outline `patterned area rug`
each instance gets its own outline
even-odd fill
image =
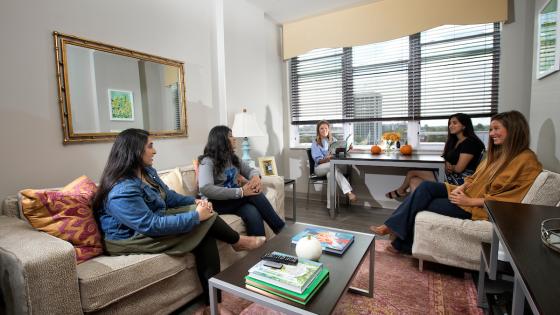
[[[374,290],[374,298],[369,298],[351,293],[347,293],[343,296],[333,314],[484,314],[476,305],[476,289],[469,272],[441,273],[425,269],[422,273],[418,269],[418,261],[412,257],[392,254],[383,249],[390,243],[386,240],[377,240],[376,244]],[[236,314],[250,315],[257,314],[282,314],[277,312],[234,296],[224,293],[223,298],[223,305],[229,310]],[[369,256],[367,260],[362,264],[352,285],[361,288],[367,288]]]

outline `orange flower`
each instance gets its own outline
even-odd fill
[[[387,132],[382,135],[382,139],[386,141],[396,142],[396,141],[400,140],[400,134],[396,132]]]

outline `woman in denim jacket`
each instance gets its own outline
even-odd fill
[[[111,255],[150,253],[166,253],[172,255],[179,255],[191,252],[195,255],[197,270],[207,304],[209,300],[208,279],[220,271],[220,264],[216,238],[232,245],[235,250],[248,250],[256,248],[263,244],[265,238],[242,236],[225,223],[214,211],[211,203],[188,196],[183,196],[168,188],[161,180],[152,166],[155,151],[152,140],[147,131],[139,129],[127,129],[118,135],[112,148],[100,181],[100,185],[93,204],[103,233],[106,250]],[[222,313],[229,313],[224,308]]]

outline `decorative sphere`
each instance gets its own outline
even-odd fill
[[[381,153],[382,150],[381,149],[378,145],[373,145],[371,148],[371,154],[377,155]]]
[[[411,155],[412,153],[412,146],[408,144],[404,144],[406,145],[401,146],[400,150],[401,154],[406,155]]]
[[[320,241],[310,235],[301,239],[297,242],[295,250],[296,254],[299,258],[308,259],[317,261],[320,257],[322,253],[322,249]]]

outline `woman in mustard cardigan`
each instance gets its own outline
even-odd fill
[[[373,231],[379,235],[393,234],[395,238],[387,250],[393,252],[401,252],[410,253],[412,248],[415,216],[419,212],[425,210],[456,218],[478,220],[488,220],[488,215],[483,206],[485,200],[495,200],[513,202],[520,202],[527,192],[542,169],[541,165],[533,151],[529,150],[529,126],[523,115],[517,111],[510,111],[495,115],[491,118],[487,157],[478,167],[475,173],[471,176],[466,178],[463,185],[457,186],[447,183],[424,182],[408,197],[404,201],[386,221],[384,225],[369,227]]]

